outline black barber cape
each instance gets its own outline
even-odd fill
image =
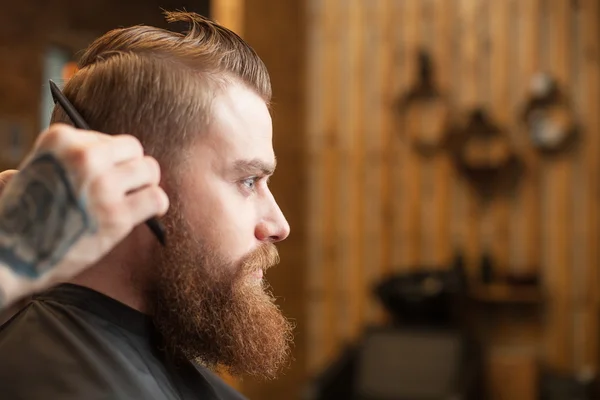
[[[0,328],[0,400],[128,400],[132,399],[151,400],[186,400],[190,399],[213,400],[238,400],[245,399],[217,376],[203,367],[190,363],[173,363],[160,351],[159,336],[153,326],[149,317],[107,296],[86,288],[70,284],[63,284],[34,297],[28,305]]]

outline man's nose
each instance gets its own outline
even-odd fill
[[[271,208],[271,212],[261,220],[261,222],[257,225],[255,234],[256,238],[262,242],[268,242],[275,243],[286,239],[290,233],[290,226],[278,205],[273,198],[273,205]]]

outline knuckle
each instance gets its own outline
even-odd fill
[[[96,158],[95,153],[92,148],[77,145],[72,147],[65,151],[64,158],[72,167],[85,172],[96,169]]]
[[[132,135],[128,134],[121,134],[112,137],[114,140],[114,145],[117,146],[126,145],[130,147],[135,155],[142,156],[144,152],[143,146],[139,139]]]
[[[141,200],[147,202],[147,207],[149,212],[153,214],[159,213],[163,213],[168,205],[168,201],[164,192],[160,187],[156,186],[151,186],[146,190],[146,194],[145,198]]]
[[[158,209],[160,206],[161,200],[159,191],[157,186],[152,186],[147,189],[146,201],[147,200],[149,202],[153,210]]]
[[[162,208],[159,210],[161,214],[165,214],[168,210],[170,207],[170,201],[167,194],[166,193],[161,187],[160,189],[162,205]]]
[[[154,194],[157,207],[157,211],[161,213],[166,212],[169,206],[169,201],[167,196],[163,189],[157,186],[155,190],[155,194]]]
[[[66,137],[70,133],[71,129],[68,125],[62,124],[55,124],[50,126],[47,130],[40,134],[36,143],[38,147],[42,147],[48,149],[54,148],[68,140]]]
[[[160,180],[161,172],[159,163],[157,160],[150,156],[146,156],[145,155],[144,160],[149,169],[151,176],[152,181],[157,182]]]
[[[114,192],[114,181],[111,174],[107,173],[104,173],[95,178],[93,184],[93,188],[92,195],[101,197],[106,198],[108,193]]]

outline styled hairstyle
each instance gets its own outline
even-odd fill
[[[110,134],[130,134],[136,136],[143,144],[147,153],[163,161],[172,160],[193,137],[210,123],[212,99],[229,84],[235,82],[243,84],[255,92],[269,105],[271,98],[271,83],[266,67],[253,49],[235,33],[211,20],[195,13],[177,11],[165,13],[168,23],[183,22],[188,24],[189,29],[183,33],[142,25],[112,30],[97,39],[85,50],[78,64],[78,71],[66,84],[63,91],[93,129]],[[57,105],[53,112],[51,122],[71,123],[63,110]]]

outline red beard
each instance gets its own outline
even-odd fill
[[[167,348],[172,354],[196,361],[211,368],[223,368],[233,375],[247,375],[266,378],[275,378],[280,370],[288,365],[293,326],[282,314],[265,282],[256,277],[259,270],[264,271],[279,261],[277,249],[272,243],[263,245],[233,265],[227,262],[206,244],[200,243],[193,236],[178,210],[171,204],[171,210],[164,221],[170,234],[168,247],[156,249],[156,264],[151,267],[155,273],[151,295],[154,323],[162,335]]]

